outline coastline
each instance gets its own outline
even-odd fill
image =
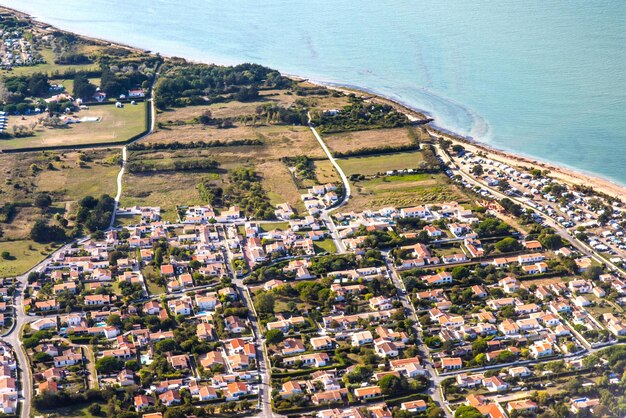
[[[587,173],[572,167],[567,167],[559,163],[550,162],[537,157],[524,155],[503,149],[499,149],[470,137],[466,137],[436,125],[436,119],[426,110],[414,108],[407,104],[359,86],[347,85],[336,83],[316,81],[309,78],[287,73],[282,74],[296,80],[304,81],[336,90],[360,95],[375,101],[391,104],[404,113],[412,120],[431,124],[430,133],[463,145],[467,149],[475,153],[479,151],[488,154],[489,158],[514,166],[531,167],[538,167],[544,170],[549,170],[551,176],[560,181],[570,184],[578,184],[592,187],[597,191],[618,198],[626,197],[626,186],[604,177],[596,173]],[[153,49],[147,49],[76,32],[65,30],[37,18],[25,12],[6,6],[0,6],[0,10],[4,10],[30,20],[37,27],[75,34],[87,40],[98,43],[125,48],[133,51],[158,54],[170,59],[175,56],[160,53]],[[190,62],[223,65],[213,61],[209,62],[200,60],[183,58]]]

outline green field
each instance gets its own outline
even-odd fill
[[[412,175],[379,177],[364,181],[353,183],[353,193],[345,210],[352,210],[361,211],[367,209],[374,209],[389,206],[394,206],[399,208],[429,203],[440,203],[454,201],[464,203],[470,200],[463,190],[456,185],[449,183],[449,179],[443,174],[410,174]]]
[[[0,242],[0,253],[6,251],[10,253],[10,259],[6,259],[0,258],[0,277],[9,277],[23,274],[41,261],[54,250],[49,246],[37,243],[27,240],[21,240],[19,241],[14,241]]]
[[[203,204],[196,187],[202,175],[194,172],[172,172],[170,173],[156,173],[136,174],[126,173],[123,178],[123,190],[121,202],[121,206],[160,206],[162,211],[162,218],[167,221],[173,221],[177,220],[176,206]]]
[[[8,132],[12,133],[12,126],[17,125],[31,126],[36,123],[33,136],[4,140],[0,140],[0,149],[15,149],[31,147],[43,147],[106,143],[111,142],[123,142],[145,130],[146,122],[146,115],[145,102],[137,105],[126,105],[122,108],[116,108],[113,104],[109,105],[92,106],[87,110],[82,110],[75,115],[79,117],[100,117],[98,122],[84,122],[76,124],[72,124],[57,128],[43,127],[38,121],[43,115],[17,116],[9,117]]]
[[[62,194],[64,199],[71,201],[79,200],[88,195],[95,196],[99,196],[103,194],[115,195],[117,186],[115,181],[120,170],[120,166],[116,164],[107,164],[87,162],[83,167],[75,166],[70,166],[61,170],[50,170],[39,176],[37,187],[38,191]]]
[[[56,408],[53,410],[48,410],[38,411],[33,407],[31,411],[33,416],[44,416],[48,418],[94,418],[98,418],[90,413],[89,414],[88,408],[93,404],[90,402],[86,403],[81,403],[73,404],[70,406]],[[106,406],[104,403],[100,403],[103,410],[104,410]]]
[[[348,177],[353,174],[374,175],[380,173],[384,173],[388,171],[417,168],[423,160],[421,152],[418,151],[414,152],[409,152],[381,155],[358,157],[354,157],[343,159],[337,159],[337,161]]]
[[[316,251],[316,253],[328,252],[328,253],[332,254],[336,253],[336,247],[332,239],[325,239],[321,241],[314,242],[314,246]]]
[[[283,222],[278,222],[260,223],[260,226],[261,230],[267,232],[279,229],[282,231],[289,229],[289,223],[290,222],[287,221]]]
[[[54,52],[50,49],[44,49],[39,51],[46,62],[45,63],[32,66],[28,66],[16,67],[10,70],[4,70],[0,71],[0,75],[20,76],[32,74],[36,72],[42,72],[51,75],[54,73],[64,73],[68,71],[83,71],[98,70],[99,68],[97,64],[74,65],[59,65],[54,63]]]

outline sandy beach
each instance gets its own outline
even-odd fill
[[[585,173],[534,158],[527,157],[491,147],[475,140],[471,140],[455,134],[443,131],[435,127],[431,127],[429,131],[433,136],[442,137],[462,146],[473,153],[481,152],[486,154],[489,158],[512,166],[530,169],[537,168],[550,171],[550,176],[559,181],[569,184],[590,186],[599,192],[621,199],[626,198],[626,187],[601,177]],[[307,79],[310,83],[322,85],[329,88],[346,93],[352,93],[367,97],[377,102],[390,104],[400,111],[406,114],[411,120],[422,121],[433,120],[436,124],[436,119],[432,119],[426,112],[414,109],[389,98],[383,97],[370,92],[351,87],[345,87],[316,83]]]

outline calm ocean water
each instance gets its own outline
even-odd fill
[[[441,127],[472,137],[496,147],[570,166],[626,184],[626,8],[624,0],[491,1],[383,0],[267,0],[263,2],[248,0],[195,0],[191,1],[141,0],[0,0],[0,4],[24,11],[64,29],[197,60],[222,63],[256,62],[315,80],[364,87],[430,113]]]

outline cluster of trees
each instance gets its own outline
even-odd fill
[[[34,224],[30,231],[29,238],[35,242],[42,243],[57,242],[66,240],[67,236],[65,230],[61,227],[57,225],[52,225],[48,223],[45,219],[38,219]]]
[[[354,254],[345,254],[343,255],[330,255],[316,258],[311,261],[311,265],[309,269],[311,272],[317,275],[324,275],[329,272],[333,271],[353,269],[357,267],[357,263]]]
[[[170,107],[181,107],[196,103],[206,103],[205,97],[210,100],[225,94],[229,94],[231,98],[242,101],[258,98],[258,88],[282,88],[290,86],[292,82],[277,71],[257,64],[243,64],[235,66],[225,66],[181,63],[164,69],[155,89],[156,96],[155,100],[158,107],[162,109]]]
[[[286,157],[283,159],[286,164],[291,167],[295,167],[295,173],[298,179],[302,179],[317,180],[316,176],[315,169],[313,162],[310,158],[304,155],[300,155],[293,157]]]
[[[334,156],[338,158],[357,157],[357,156],[378,155],[405,152],[418,150],[420,149],[419,144],[407,144],[403,145],[399,145],[395,146],[389,145],[381,147],[367,147],[359,148],[343,152],[334,152]]]
[[[307,112],[305,108],[299,106],[295,106],[288,108],[276,104],[268,103],[257,107],[255,112],[257,117],[265,120],[266,123],[273,124],[307,125],[308,121]]]
[[[66,65],[81,65],[88,64],[92,63],[91,59],[85,54],[79,53],[66,52],[61,54],[54,60],[55,64]]]
[[[259,139],[237,139],[233,140],[225,141],[218,140],[182,142],[176,141],[159,143],[155,142],[143,143],[145,142],[136,142],[129,145],[127,147],[129,151],[159,150],[195,149],[234,146],[246,146],[263,145],[263,142]]]
[[[205,201],[213,206],[222,207],[237,205],[245,214],[256,219],[274,219],[274,209],[269,198],[261,185],[259,177],[253,167],[240,167],[229,171],[228,184],[224,189],[207,180],[200,182],[197,187],[201,196]]]
[[[353,234],[356,236],[367,236],[363,246],[369,248],[379,248],[379,249],[399,246],[405,244],[405,238],[398,235],[395,231],[379,230],[369,231],[363,225]]]
[[[127,167],[130,173],[136,173],[164,172],[173,171],[213,171],[219,167],[219,163],[215,160],[207,158],[201,159],[185,159],[170,161],[162,161],[158,162],[153,160],[137,160],[129,162]]]
[[[312,114],[312,122],[319,127],[320,131],[324,133],[331,133],[381,128],[394,128],[408,125],[409,121],[406,115],[396,111],[391,105],[371,103],[367,103],[362,99],[352,95],[350,97],[350,104],[346,106],[340,111],[336,113],[323,112],[319,111]]]
[[[84,72],[77,72],[74,77],[73,92],[75,98],[88,99],[92,98],[96,92],[97,87],[89,81],[88,74]]]
[[[4,87],[0,91],[4,97],[0,97],[4,101],[9,104],[16,104],[22,102],[26,96],[39,97],[45,97],[49,94],[51,86],[47,74],[38,72],[36,72],[30,75],[12,76],[4,78]]]
[[[115,204],[114,200],[111,196],[104,194],[99,198],[95,198],[89,195],[79,201],[79,206],[76,218],[78,222],[85,226],[89,232],[94,232],[98,230],[103,230],[109,227]]]
[[[101,78],[100,87],[102,91],[106,93],[108,97],[118,97],[123,94],[127,94],[128,91],[138,86],[142,86],[146,87],[149,83],[149,79],[147,74],[135,65],[127,63],[123,65],[105,60],[101,65]]]
[[[499,202],[502,207],[509,213],[517,217],[521,216],[524,212],[522,206],[518,204],[513,202],[512,200],[508,198],[504,198]]]
[[[488,217],[481,221],[473,225],[472,224],[472,228],[481,238],[490,237],[501,236],[506,235],[510,233],[510,226],[504,222],[499,220],[494,217]]]

